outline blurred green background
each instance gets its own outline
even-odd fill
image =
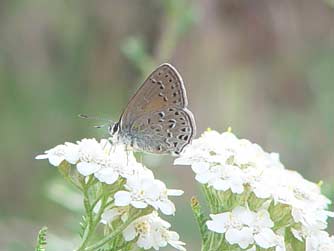
[[[0,251],[32,250],[38,229],[45,224],[50,228],[50,250],[71,250],[71,245],[76,244],[81,203],[80,199],[65,186],[55,168],[50,168],[46,161],[35,161],[34,156],[42,151],[65,141],[73,141],[86,137],[105,137],[107,131],[91,127],[104,122],[80,120],[77,116],[80,112],[116,120],[129,99],[146,75],[162,62],[173,63],[183,76],[187,88],[190,108],[195,114],[199,134],[208,127],[223,131],[230,125],[236,134],[261,144],[265,150],[279,152],[286,167],[300,171],[307,178],[316,182],[325,181],[324,192],[333,198],[334,170],[334,14],[333,1],[317,0],[199,0],[195,1],[177,0],[95,0],[48,1],[36,0],[0,0],[0,200]],[[144,161],[162,179],[171,187],[180,188],[186,191],[182,199],[176,199],[177,213],[175,218],[164,218],[173,222],[173,229],[181,233],[190,250],[198,250],[199,236],[188,203],[192,195],[199,193],[190,168],[172,166],[173,158],[168,156],[145,156]]]

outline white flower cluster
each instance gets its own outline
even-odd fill
[[[145,168],[135,160],[133,154],[126,152],[123,145],[119,144],[115,145],[111,145],[108,140],[103,139],[99,142],[95,139],[83,139],[75,144],[67,142],[63,145],[59,145],[49,150],[45,151],[45,154],[39,155],[35,159],[49,159],[50,165],[59,166],[64,160],[71,164],[76,165],[78,172],[84,176],[88,176],[92,174],[100,181],[109,184],[113,184],[120,176],[125,178],[130,177],[138,173],[142,173]]]
[[[175,164],[184,165],[191,165],[197,181],[221,194],[232,193],[230,200],[234,197],[246,196],[246,201],[231,211],[224,211],[224,205],[222,205],[223,213],[211,215],[212,220],[207,222],[208,228],[212,231],[225,234],[225,238],[229,244],[238,244],[242,249],[250,248],[253,243],[262,248],[276,248],[276,250],[285,250],[285,232],[290,231],[296,240],[305,243],[306,251],[334,250],[334,249],[320,249],[324,242],[334,244],[333,238],[325,234],[324,230],[327,226],[327,218],[334,214],[326,210],[331,201],[322,194],[318,185],[306,180],[296,172],[285,169],[279,159],[278,154],[265,152],[260,146],[245,139],[239,139],[230,132],[219,133],[211,130],[204,133],[200,138],[193,141],[191,145],[187,146],[181,156],[175,160]],[[248,208],[256,208],[255,213]],[[286,215],[281,215],[284,207]],[[260,221],[257,217],[264,217]],[[319,237],[326,240],[319,241]]]
[[[267,248],[276,247],[277,251],[285,250],[284,247],[284,240],[282,236],[275,234],[273,230],[274,222],[270,218],[268,211],[264,209],[254,212],[244,207],[238,206],[231,211],[219,214],[211,215],[212,220],[208,221],[207,225],[209,229],[218,233],[225,233],[226,240],[231,244],[237,244],[244,249],[255,243],[263,248]]]
[[[137,237],[137,245],[145,250],[153,248],[157,251],[160,247],[164,247],[168,244],[179,250],[183,251],[187,250],[184,247],[185,243],[179,240],[179,236],[176,232],[168,230],[171,225],[167,222],[163,220],[158,216],[156,212],[151,213],[153,214],[141,217],[130,224],[123,232],[123,236],[125,240],[129,241],[133,240]]]
[[[52,165],[58,167],[64,161],[76,166],[77,171],[84,176],[89,176],[93,175],[98,181],[111,185],[116,184],[117,179],[125,179],[125,185],[116,192],[113,197],[114,201],[111,208],[103,212],[101,222],[105,224],[111,223],[116,219],[121,218],[124,223],[127,218],[130,206],[139,210],[146,208],[150,206],[155,210],[160,210],[164,215],[173,215],[175,212],[175,207],[172,201],[169,200],[169,196],[179,196],[183,194],[183,190],[167,189],[165,184],[161,180],[155,179],[152,172],[141,164],[137,162],[132,152],[126,150],[125,146],[121,144],[111,144],[108,140],[103,139],[99,142],[94,139],[83,139],[75,144],[66,142],[67,143],[55,147],[36,157],[36,159],[48,159]],[[133,222],[123,233],[125,240],[129,241],[134,239],[139,236],[137,242],[138,246],[147,249],[153,247],[157,250],[160,247],[166,246],[167,243],[181,250],[185,250],[183,242],[179,241],[179,237],[177,233],[167,230],[171,226],[159,217],[156,211],[153,211],[153,214],[143,217]],[[100,206],[99,202],[93,210],[97,212]],[[140,229],[140,226],[145,226],[148,228]]]

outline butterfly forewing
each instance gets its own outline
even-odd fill
[[[128,142],[142,150],[157,153],[165,153],[172,152],[179,153],[191,140],[195,133],[195,122],[192,113],[186,108],[187,104],[187,98],[186,93],[182,79],[174,67],[168,64],[163,64],[156,69],[146,80],[130,101],[123,113],[120,120],[120,124],[121,128],[120,133],[127,143]]]

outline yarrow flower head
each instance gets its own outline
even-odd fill
[[[242,248],[246,248],[255,242],[259,246],[263,248],[270,248],[278,245],[277,240],[278,236],[274,233],[272,229],[274,225],[273,221],[270,218],[268,211],[264,210],[257,212],[253,212],[246,208],[240,206],[233,209],[232,212],[228,212],[219,214],[213,214],[209,216],[213,219],[207,222],[208,228],[213,231],[219,233],[225,233],[225,237],[227,241],[231,244],[238,244]]]
[[[285,232],[292,232],[293,236],[304,244],[311,241],[305,241],[312,237],[319,239],[314,233],[326,229],[328,217],[333,217],[334,213],[327,210],[330,200],[323,195],[318,185],[305,179],[296,172],[286,169],[280,161],[278,154],[265,152],[260,146],[245,139],[239,139],[229,131],[221,134],[215,131],[209,130],[185,148],[181,155],[174,163],[180,165],[190,165],[195,174],[195,179],[202,184],[206,194],[208,202],[215,213],[210,215],[211,219],[207,223],[209,230],[223,234],[227,242],[231,245],[238,244],[241,249],[271,248],[283,251],[290,240],[286,240]]]
[[[169,244],[175,248],[183,251],[185,243],[181,242],[177,233],[169,230],[170,224],[158,217],[158,211],[171,216],[175,213],[175,204],[170,200],[170,196],[179,196],[183,194],[183,190],[168,189],[162,180],[155,179],[153,172],[138,162],[131,151],[127,151],[125,146],[120,143],[112,143],[108,140],[83,139],[75,143],[66,143],[55,147],[36,157],[36,159],[48,159],[53,166],[60,167],[62,174],[84,193],[86,216],[82,225],[85,229],[86,236],[93,235],[86,232],[93,230],[99,222],[105,225],[106,233],[115,231],[118,227],[123,227],[123,241],[117,235],[117,246],[109,247],[112,249],[124,245],[128,242],[136,242],[140,248],[148,249],[153,248],[157,250]],[[74,172],[70,171],[71,166],[75,166]]]
[[[115,195],[115,206],[124,206],[131,205],[136,208],[146,208],[149,204],[156,209],[160,209],[163,213],[167,215],[171,215],[175,213],[175,206],[168,198],[169,195],[174,196],[179,196],[183,194],[182,190],[171,189],[167,189],[164,183],[160,180],[154,179],[153,175],[143,175],[145,176],[134,177],[128,178],[125,187],[128,191],[118,191]]]
[[[53,148],[48,150],[43,154],[36,156],[36,159],[48,159],[51,165],[58,167],[64,160],[72,164],[75,164],[78,160],[77,151],[78,153],[78,147],[77,145],[72,143],[66,142],[65,144],[59,145]]]
[[[84,176],[88,176],[92,174],[100,181],[108,184],[112,184],[120,177],[126,178],[140,173],[149,172],[143,165],[137,162],[132,152],[127,152],[124,145],[120,144],[111,144],[108,140],[103,139],[99,142],[95,139],[83,139],[75,144],[66,142],[64,145],[59,145],[47,151],[43,154],[36,157],[36,159],[48,159],[51,164],[58,167],[64,160],[71,164],[75,164],[78,172]]]
[[[187,250],[184,247],[185,243],[179,240],[179,235],[175,232],[169,230],[170,224],[160,218],[156,212],[153,212],[152,214],[142,217],[131,223],[123,232],[123,236],[125,240],[129,241],[133,240],[137,238],[136,244],[137,242],[138,247],[142,248],[146,250],[152,248],[157,250],[161,247],[165,247],[168,243],[173,247],[179,250],[183,251]]]

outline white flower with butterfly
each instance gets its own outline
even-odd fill
[[[184,243],[180,241],[177,233],[169,230],[170,224],[158,217],[156,209],[167,215],[172,215],[175,211],[175,205],[169,200],[169,196],[180,196],[184,191],[172,189],[167,189],[163,182],[154,178],[153,173],[135,160],[132,150],[162,154],[179,154],[191,141],[195,134],[196,127],[192,112],[187,109],[187,99],[185,87],[182,78],[175,68],[169,64],[163,64],[153,71],[131,99],[117,122],[108,127],[112,144],[108,140],[84,139],[75,144],[65,143],[47,151],[36,159],[48,159],[52,165],[57,166],[64,177],[81,191],[84,197],[85,216],[82,223],[83,231],[83,241],[77,250],[100,250],[108,245],[108,249],[121,249],[128,250],[134,245],[125,243],[121,238],[122,229],[125,241],[136,242],[139,247],[146,249],[153,248],[157,250],[169,244],[180,251],[185,250]],[[96,231],[98,222],[105,224],[105,235],[111,232],[111,237],[104,236],[104,239],[98,240],[92,237]],[[72,170],[71,165],[75,166],[76,173]],[[142,217],[142,216],[155,210],[152,214]],[[105,239],[110,239],[110,243],[106,243]],[[91,245],[93,241],[97,242]]]
[[[84,138],[76,144],[67,142],[65,144],[56,146],[56,147],[46,151],[44,154],[36,156],[36,159],[48,159],[51,164],[58,167],[63,161],[67,161],[68,163],[76,165],[78,172],[84,176],[94,175],[99,181],[109,184],[113,184],[120,177],[126,178],[135,175],[151,173],[152,172],[136,161],[133,152],[126,150],[125,146],[119,143],[115,144],[111,144],[108,139],[103,139],[98,142],[95,138],[89,139]]]

